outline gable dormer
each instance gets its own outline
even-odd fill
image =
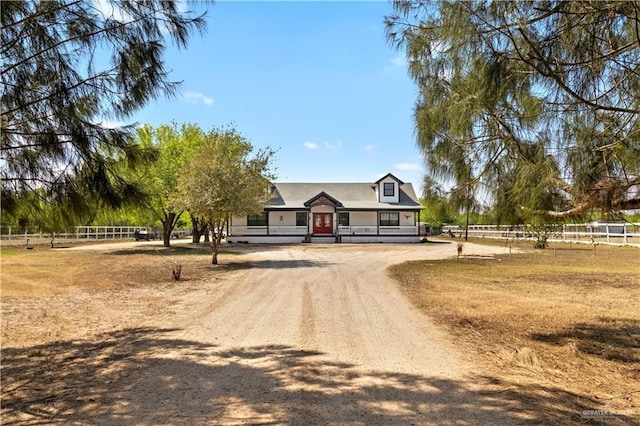
[[[403,182],[390,173],[387,174],[373,184],[373,187],[376,193],[377,199],[378,202],[389,203],[399,203],[399,198],[400,186],[405,183]]]
[[[343,207],[342,203],[325,192],[323,191],[308,200],[304,202],[304,206],[308,208],[315,206],[322,205],[328,205],[334,207]]]

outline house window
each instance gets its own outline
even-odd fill
[[[380,212],[379,217],[379,225],[382,226],[399,226],[400,221],[399,218],[399,212]]]
[[[258,215],[248,215],[247,218],[247,226],[267,226],[267,214],[268,213],[264,212]]]
[[[395,187],[394,183],[390,182],[385,182],[384,185],[383,193],[385,197],[393,197],[395,193]]]
[[[308,216],[306,212],[296,212],[296,226],[307,226],[307,224]]]
[[[338,222],[340,226],[349,226],[349,213],[347,212],[339,212],[338,215]]]

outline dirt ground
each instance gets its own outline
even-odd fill
[[[2,294],[2,424],[303,424],[499,424],[544,423],[538,409],[479,375],[480,367],[443,331],[409,303],[385,270],[388,266],[408,260],[453,257],[457,252],[454,244],[387,245],[342,245],[236,246],[229,248],[244,254],[224,254],[218,267],[209,266],[206,253],[186,259],[181,282],[132,276],[135,285],[119,282],[107,287],[80,287],[28,297]],[[132,250],[131,245],[89,246],[93,250],[117,250],[122,254],[117,263],[129,269],[127,250],[135,254],[158,243],[145,243]],[[502,253],[504,248],[465,244],[465,256]],[[87,273],[104,274],[104,269],[88,265]],[[82,260],[82,252],[69,250],[70,259]],[[3,269],[3,289],[7,277]]]

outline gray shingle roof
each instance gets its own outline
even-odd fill
[[[415,192],[411,183],[405,183],[399,186],[400,190],[399,203],[382,203],[377,201],[376,193],[371,183],[274,183],[275,189],[274,197],[266,207],[270,210],[281,209],[305,209],[305,202],[323,192],[341,203],[344,209],[350,209],[377,210],[381,209],[396,210],[417,210],[423,208],[417,200]]]

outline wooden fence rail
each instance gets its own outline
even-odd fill
[[[549,234],[548,241],[559,242],[594,243],[616,245],[640,246],[640,223],[604,223],[595,222],[582,224],[564,224],[552,225],[556,228]],[[469,225],[468,230],[469,236],[483,238],[514,239],[536,239],[531,230],[527,225],[508,226],[488,225]],[[463,228],[456,226],[443,226],[443,233],[459,236],[465,232]]]
[[[42,233],[30,228],[25,229],[17,227],[5,226],[0,227],[0,240],[4,243],[16,243],[20,242],[25,243],[29,240],[29,244],[40,244],[47,243],[53,240],[57,242],[73,241],[76,242],[85,242],[101,240],[131,239],[136,238],[137,233],[143,231],[157,238],[162,238],[161,233],[154,233],[149,228],[142,226],[78,226],[74,228],[74,232],[58,233]],[[183,238],[191,235],[191,230],[175,230],[172,236],[175,238]]]

